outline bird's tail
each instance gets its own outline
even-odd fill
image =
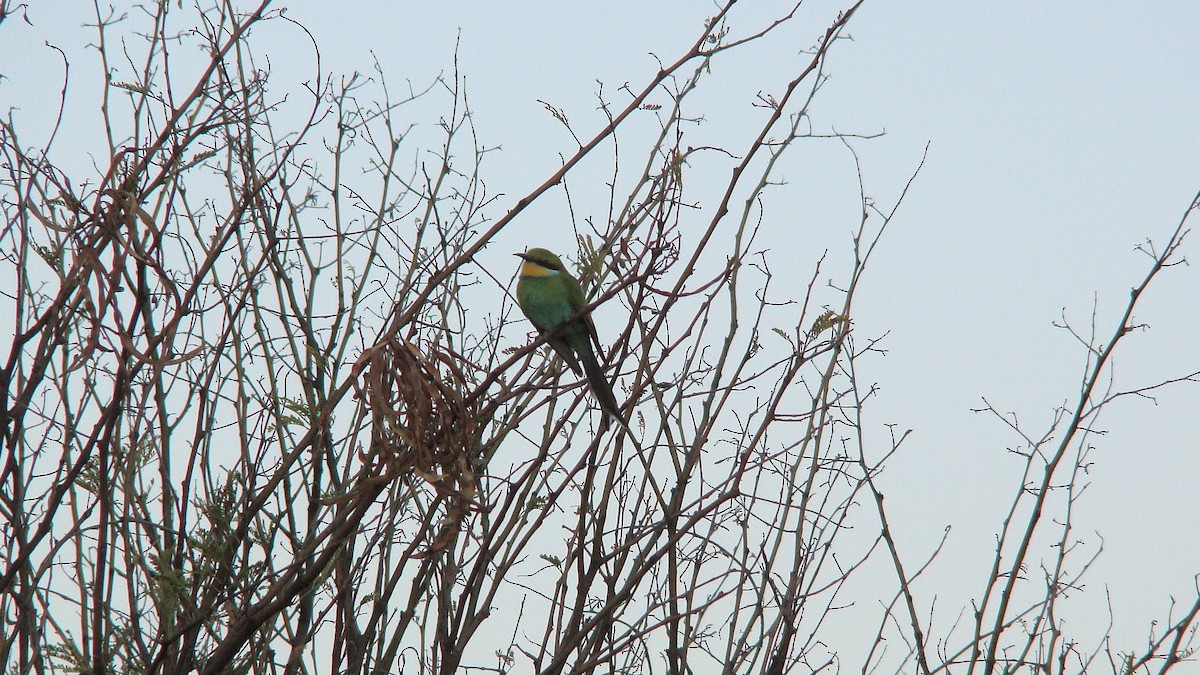
[[[590,343],[586,342],[588,336],[584,336],[585,341],[580,348],[576,350],[591,389],[606,417],[617,421],[620,426],[626,427],[620,412],[620,406],[614,394],[612,387],[599,363],[595,353]]]

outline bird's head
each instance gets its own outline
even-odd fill
[[[560,273],[564,270],[563,264],[559,257],[549,250],[542,248],[532,248],[523,253],[514,254],[523,260],[520,271],[521,277],[534,277],[547,276]]]

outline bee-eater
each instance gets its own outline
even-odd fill
[[[550,251],[542,248],[532,248],[525,252],[514,254],[523,259],[516,289],[517,302],[524,314],[575,373],[585,375],[602,411],[625,427],[620,415],[618,402],[597,358],[597,353],[603,353],[591,315],[584,311],[587,305],[580,284],[565,268],[559,257]]]

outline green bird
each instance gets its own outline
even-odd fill
[[[597,357],[598,352],[602,356],[601,345],[590,313],[584,311],[587,304],[580,284],[565,268],[559,257],[550,251],[542,248],[532,248],[525,252],[514,254],[523,260],[516,289],[517,302],[524,314],[576,374],[586,375],[589,385],[603,412],[626,428],[620,414],[620,407]]]

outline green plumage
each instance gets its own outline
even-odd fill
[[[515,254],[524,260],[516,290],[517,302],[525,315],[574,372],[585,376],[603,412],[621,422],[619,405],[597,357],[598,353],[602,354],[600,343],[590,314],[583,312],[587,304],[580,284],[565,268],[559,257],[546,249],[534,248],[522,254]]]

